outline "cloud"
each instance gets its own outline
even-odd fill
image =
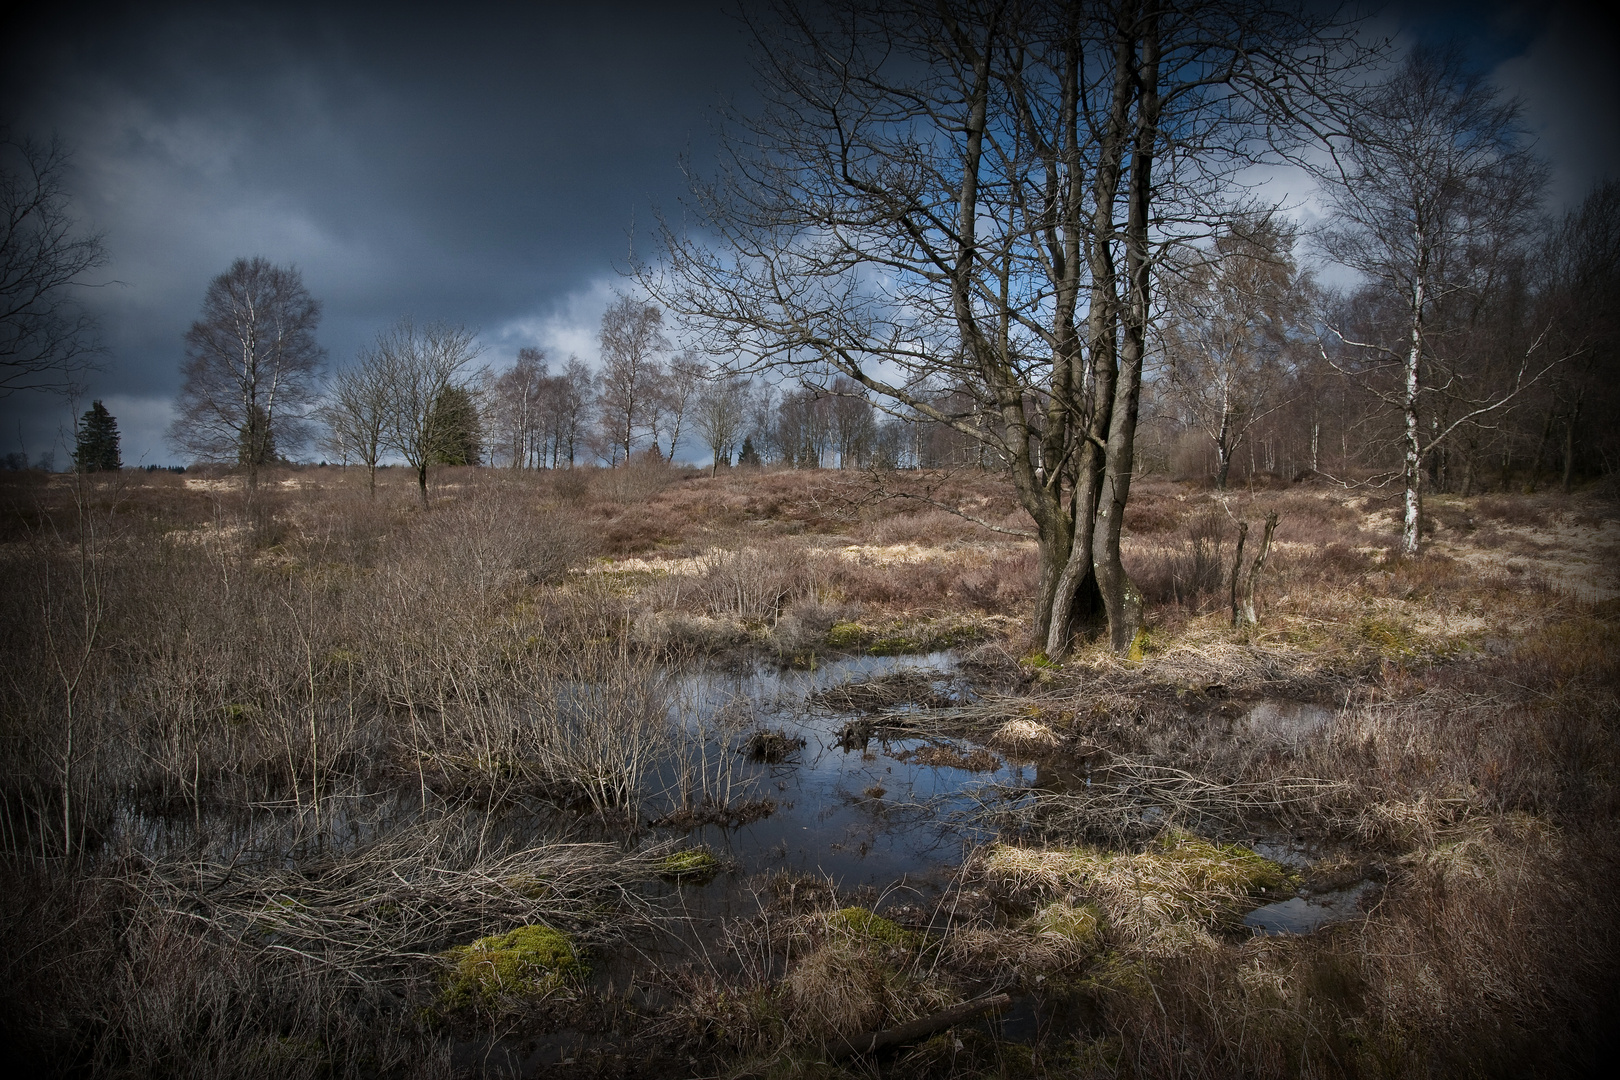
[[[175,461],[162,438],[174,415],[172,399],[126,395],[111,395],[100,400],[117,421],[120,434],[121,458],[126,468],[143,467],[150,464],[165,465]]]
[[[619,294],[634,291],[630,283],[621,278],[602,276],[593,279],[581,288],[570,291],[540,312],[521,315],[507,320],[488,334],[496,354],[515,358],[517,350],[525,346],[536,346],[544,349],[553,365],[565,363],[570,355],[575,355],[594,367],[600,364],[599,336],[602,314]]]
[[[1494,70],[1493,79],[1507,91],[1524,97],[1525,118],[1539,141],[1539,150],[1555,165],[1550,194],[1554,209],[1573,208],[1593,186],[1606,179],[1620,178],[1620,65],[1615,61],[1620,49],[1613,16],[1573,4],[1555,6],[1546,22],[1524,53],[1505,61]]]

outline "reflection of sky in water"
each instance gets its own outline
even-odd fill
[[[1357,915],[1360,898],[1372,887],[1367,881],[1348,888],[1310,897],[1298,896],[1257,908],[1245,915],[1244,924],[1260,935],[1309,933],[1324,925],[1349,919]]]
[[[1030,768],[1004,762],[996,772],[978,772],[897,761],[894,756],[929,744],[926,740],[873,738],[865,754],[839,748],[836,735],[851,715],[808,705],[806,698],[820,689],[898,672],[929,673],[934,690],[960,697],[966,689],[952,674],[952,658],[943,653],[917,657],[861,657],[835,661],[812,671],[784,671],[758,666],[741,672],[699,671],[675,679],[676,705],[689,725],[721,717],[748,727],[780,728],[805,740],[805,747],[778,766],[737,762],[739,779],[745,772],[753,784],[745,797],[774,799],[778,809],[768,818],[736,828],[706,826],[688,833],[687,843],[704,843],[732,859],[745,874],[778,869],[831,878],[842,890],[871,885],[881,890],[904,879],[915,885],[937,879],[961,862],[964,843],[985,838],[949,820],[976,805],[972,792],[988,782],[1021,785],[1033,778]]]

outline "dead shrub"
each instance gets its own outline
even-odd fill
[[[1170,604],[1195,610],[1220,593],[1229,570],[1224,557],[1224,544],[1229,531],[1229,522],[1220,508],[1210,507],[1186,520],[1180,536],[1157,545],[1132,544],[1129,573],[1148,603]]]

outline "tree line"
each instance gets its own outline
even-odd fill
[[[414,468],[425,500],[429,467],[460,464],[546,470],[706,452],[712,470],[740,461],[800,468],[1006,467],[1006,457],[946,418],[993,422],[971,386],[943,386],[917,400],[936,415],[879,408],[880,397],[844,372],[806,371],[785,384],[673,347],[659,305],[620,296],[601,317],[599,370],[572,356],[554,367],[543,348],[525,346],[502,372],[475,366],[484,349],[466,328],[401,320],[323,385],[324,351],[314,342],[320,309],[293,269],[245,258],[209,285],[201,317],[187,334],[186,379],[170,441],[198,458],[242,465],[252,487],[258,468],[311,440],[331,459],[375,470],[391,456]],[[1154,316],[1145,339],[1139,469],[1214,481],[1317,474],[1352,483],[1405,472],[1410,444],[1407,374],[1413,305],[1370,273],[1380,264],[1361,252],[1368,283],[1341,293],[1319,287],[1302,257],[1349,247],[1356,238],[1342,220],[1310,237],[1276,212],[1236,212],[1217,225],[1208,244],[1168,252],[1160,259]],[[1431,256],[1453,267],[1423,307],[1419,391],[1432,398],[1417,445],[1422,490],[1468,494],[1611,473],[1620,463],[1620,447],[1603,417],[1612,413],[1617,266],[1620,252],[1620,186],[1611,181],[1556,223],[1539,217],[1526,195],[1485,223],[1474,222]],[[99,401],[80,423],[79,468],[117,468],[116,426]]]

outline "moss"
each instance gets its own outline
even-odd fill
[[[1145,626],[1138,629],[1129,647],[1127,659],[1132,662],[1141,662],[1151,647],[1151,638]]]
[[[1416,651],[1411,630],[1395,620],[1366,617],[1361,620],[1357,628],[1358,636],[1364,641],[1374,646],[1381,652],[1403,657],[1411,657]]]
[[[1026,928],[1032,933],[1059,937],[1077,946],[1086,947],[1094,945],[1100,940],[1102,929],[1102,915],[1094,904],[1071,905],[1063,901],[1057,901],[1039,910],[1026,924]]]
[[[923,942],[921,935],[903,929],[893,922],[862,907],[852,906],[837,911],[828,917],[827,924],[831,930],[858,940],[896,948],[915,948]]]
[[[1083,984],[1088,991],[1109,995],[1117,995],[1144,1001],[1153,1000],[1154,995],[1149,968],[1141,958],[1128,957],[1114,950],[1104,954],[1088,972]]]
[[[1276,891],[1294,885],[1295,877],[1281,865],[1240,844],[1214,844],[1188,833],[1174,831],[1163,836],[1148,853],[1176,863],[1196,882],[1208,889],[1252,894]]]
[[[568,936],[550,927],[536,924],[523,926],[501,935],[487,936],[443,954],[452,965],[442,981],[442,999],[451,1008],[491,1004],[500,995],[536,996],[581,983],[589,973]]]
[[[829,630],[825,640],[829,646],[843,650],[863,650],[870,655],[886,656],[933,652],[980,640],[986,635],[986,627],[969,619],[956,619],[940,622],[930,619],[915,621],[897,619],[884,626],[881,630],[850,621],[838,622]]]
[[[1248,908],[1250,896],[1278,892],[1295,884],[1295,878],[1284,867],[1239,844],[1218,845],[1181,831],[1169,831],[1141,854],[1127,854],[1091,847],[1041,850],[1002,845],[992,851],[985,864],[990,873],[1045,886],[1049,890],[1080,890],[1096,899],[1112,925],[1119,923],[1140,935],[1186,920],[1209,922],[1232,918]]]
[[[553,890],[551,884],[543,879],[529,874],[516,874],[502,880],[502,884],[515,893],[528,899],[541,899],[551,894]]]
[[[686,881],[712,878],[721,868],[721,862],[715,854],[706,848],[696,847],[674,852],[665,857],[659,864],[658,876],[677,881]]]
[[[922,651],[921,643],[917,640],[901,636],[888,636],[873,642],[867,650],[870,655],[877,656],[893,656]]]
[[[839,621],[834,624],[826,635],[826,641],[829,646],[840,649],[852,649],[859,648],[867,638],[868,633],[859,623],[850,621]]]

